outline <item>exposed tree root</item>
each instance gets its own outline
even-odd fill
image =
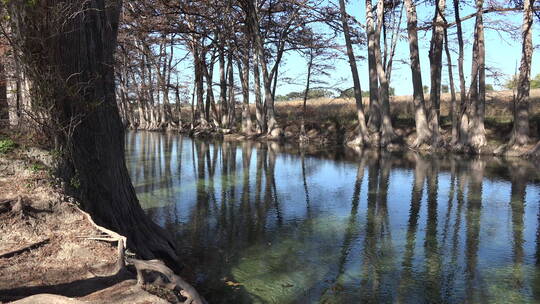
[[[137,273],[137,284],[142,287],[145,283],[143,272],[146,271],[153,271],[165,276],[169,283],[165,283],[159,280],[152,282],[160,286],[173,290],[180,289],[180,294],[187,299],[184,303],[189,304],[203,304],[207,303],[203,299],[193,287],[176,274],[161,261],[157,260],[152,260],[148,261],[133,259],[128,259],[127,263],[136,267]],[[118,242],[118,259],[115,271],[117,273],[124,269],[126,264],[124,251],[127,243],[127,238],[115,232],[100,226],[95,223],[89,214],[76,207],[76,209],[80,211],[93,226],[108,237],[97,236],[88,238],[103,241]]]
[[[113,242],[117,242],[118,255],[118,259],[114,268],[111,273],[102,275],[95,275],[99,277],[116,277],[126,273],[126,264],[133,265],[137,272],[137,289],[141,291],[144,284],[149,283],[178,292],[186,299],[184,303],[189,304],[206,304],[206,302],[190,284],[177,275],[160,260],[153,260],[147,261],[135,259],[125,259],[125,250],[127,242],[127,238],[113,231],[98,225],[94,222],[90,215],[77,207],[73,206],[77,211],[81,212],[88,222],[101,233],[101,235],[83,236],[83,238],[100,241]],[[69,303],[86,303],[88,302],[76,299],[58,295],[46,294],[38,294],[13,302],[18,304],[33,303],[56,303],[60,304]],[[49,238],[39,242],[27,245],[19,249],[12,251],[0,254],[0,258],[7,258],[43,245],[49,242]],[[145,273],[158,273],[157,279],[151,282],[145,282]],[[17,204],[22,205],[20,198],[11,209]],[[17,207],[22,210],[22,207]]]
[[[10,258],[25,252],[28,251],[35,249],[49,243],[50,239],[51,238],[49,238],[44,239],[44,240],[25,245],[19,248],[18,249],[3,253],[0,253],[0,259],[3,258]]]
[[[184,304],[204,304],[206,303],[192,286],[178,276],[162,262],[158,260],[154,260],[146,261],[134,259],[128,259],[128,263],[134,265],[137,271],[137,281],[140,286],[145,285],[144,271],[154,271],[159,273],[166,277],[166,279],[171,283],[164,283],[161,281],[157,281],[157,284],[170,289],[175,289],[179,287],[181,295],[187,298]]]
[[[81,304],[86,303],[75,299],[62,296],[50,294],[39,294],[28,297],[24,298],[20,300],[12,302],[14,304],[52,304],[50,303],[58,304],[62,304],[66,303],[73,304]]]
[[[127,238],[111,230],[105,228],[96,224],[93,220],[90,215],[79,208],[75,207],[78,211],[82,213],[85,218],[90,222],[93,227],[110,238],[105,239],[105,238],[98,237],[100,240],[115,241],[117,242],[117,246],[118,258],[114,272],[117,273],[125,268],[125,253],[124,251],[126,247],[127,242]]]

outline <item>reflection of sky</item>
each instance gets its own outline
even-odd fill
[[[357,299],[365,297],[362,288],[374,272],[365,268],[370,265],[380,268],[381,288],[393,291],[385,296],[394,299],[402,279],[410,214],[414,164],[390,168],[387,198],[388,217],[381,214],[381,204],[376,204],[373,221],[378,234],[368,236],[368,183],[370,160],[366,161],[356,215],[351,217],[352,198],[358,171],[358,163],[331,160],[310,156],[304,157],[305,173],[309,196],[308,206],[303,181],[301,155],[276,153],[274,175],[277,199],[265,202],[266,172],[262,172],[259,214],[256,204],[259,193],[255,192],[259,150],[252,148],[249,166],[249,209],[243,201],[243,151],[241,145],[228,151],[236,151],[235,171],[223,172],[223,146],[206,145],[208,153],[213,161],[214,150],[218,148],[214,178],[209,180],[206,156],[204,160],[204,181],[198,178],[198,157],[201,147],[187,138],[153,133],[129,133],[127,150],[130,173],[142,204],[153,219],[163,226],[178,227],[180,235],[191,236],[194,246],[214,247],[220,258],[227,259],[212,266],[211,261],[206,261],[207,272],[226,270],[229,277],[242,283],[249,296],[272,299],[276,302],[299,293],[312,300],[329,294],[332,284],[342,283],[341,299]],[[530,183],[526,187],[522,227],[515,227],[510,206],[511,181],[502,176],[487,176],[487,169],[482,184],[482,200],[480,212],[476,288],[490,296],[511,290],[518,299],[531,300],[532,277],[539,274],[534,269],[540,193],[540,186]],[[447,294],[449,302],[463,302],[465,290],[466,250],[471,243],[468,237],[474,224],[468,216],[468,184],[473,178],[467,179],[461,213],[457,215],[457,185],[451,198],[451,175],[449,171],[439,171],[438,176],[436,218],[428,218],[427,186],[423,189],[411,263],[413,271],[412,299],[424,296],[424,283],[430,276],[426,269],[428,223],[436,223],[436,250],[440,268],[439,279],[449,285],[441,285],[440,291]],[[506,283],[515,279],[513,270],[515,230],[523,231],[524,270],[521,279],[526,286],[516,291]],[[264,232],[258,231],[257,223],[262,223]],[[338,266],[343,258],[344,262],[341,274]],[[367,244],[374,244],[375,248],[366,248]],[[458,254],[453,262],[452,251]]]

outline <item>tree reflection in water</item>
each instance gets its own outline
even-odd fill
[[[341,148],[322,150],[316,147],[281,146],[276,143],[239,143],[192,140],[178,135],[131,131],[126,137],[127,160],[132,180],[147,213],[175,236],[188,273],[211,303],[316,303],[393,302],[397,303],[540,302],[540,185],[540,176],[534,164],[521,160],[510,161],[493,158],[467,158],[463,156],[424,156],[410,152],[393,154],[366,150],[359,152]]]

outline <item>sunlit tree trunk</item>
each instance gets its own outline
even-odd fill
[[[430,129],[433,133],[434,144],[437,144],[439,135],[440,103],[442,68],[442,55],[444,39],[444,24],[443,22],[446,2],[443,0],[437,0],[435,6],[435,15],[433,19],[433,27],[429,55],[430,63],[431,89],[430,93],[429,118]]]
[[[471,104],[470,114],[471,120],[469,124],[470,136],[468,144],[476,150],[478,150],[487,144],[484,125],[485,107],[485,51],[484,36],[483,13],[483,0],[477,0],[476,5],[477,11],[476,15],[475,34],[475,42],[473,48],[473,53],[471,83],[471,87],[469,92],[469,96]]]
[[[458,139],[458,118],[457,120],[458,112],[458,107],[456,97],[455,87],[454,80],[452,63],[452,59],[449,47],[447,30],[445,27],[444,31],[445,47],[445,52],[447,60],[447,64],[449,83],[451,97],[449,114],[451,117],[451,126],[452,144],[457,143]]]
[[[469,100],[467,96],[465,80],[464,65],[464,44],[461,20],[460,13],[459,0],[453,0],[455,17],[457,30],[457,34],[459,50],[458,65],[458,69],[460,85],[460,102],[459,113],[456,113],[458,121],[458,135],[459,143],[463,144],[467,143],[469,135]]]
[[[228,60],[227,74],[228,78],[228,106],[229,110],[228,115],[225,126],[228,128],[234,128],[236,123],[235,119],[236,101],[234,89],[234,83],[233,58],[232,53],[229,53]]]
[[[382,61],[382,57],[380,45],[380,37],[384,20],[384,0],[379,0],[377,4],[377,25],[375,35],[375,40],[376,44],[375,51],[375,57],[377,68],[377,72],[380,86],[379,89],[379,101],[381,105],[381,109],[380,113],[381,117],[381,123],[379,131],[380,135],[380,146],[387,146],[395,137],[390,114],[390,105],[389,100],[390,96],[389,91],[389,85],[385,70]]]
[[[256,57],[255,61],[259,63],[262,69],[263,85],[264,85],[265,97],[264,101],[266,113],[266,129],[267,134],[274,136],[282,135],[276,119],[274,105],[274,101],[272,97],[272,86],[271,75],[265,58],[264,47],[260,31],[259,17],[253,0],[244,0],[242,3],[246,12],[248,25],[251,27],[250,31],[253,36],[254,50]],[[276,130],[279,132],[272,132]]]
[[[512,135],[510,141],[510,145],[526,145],[529,141],[529,134],[530,130],[529,125],[529,106],[530,80],[532,60],[533,50],[532,34],[533,28],[533,11],[532,11],[534,0],[524,0],[524,7],[522,31],[522,51],[520,69],[517,86],[517,95],[514,100],[514,119]]]
[[[225,51],[223,46],[219,46],[218,49],[219,72],[220,78],[220,99],[219,104],[220,102],[220,124],[223,125],[225,124],[228,116],[227,92],[227,85],[225,65]]]
[[[238,60],[238,70],[241,82],[243,100],[242,109],[242,132],[248,134],[252,133],[252,124],[250,107],[249,102],[249,76],[250,72],[249,59],[249,50],[245,50],[245,54],[242,54],[242,63]]]
[[[364,111],[362,101],[360,81],[356,64],[356,58],[355,58],[350,37],[349,27],[347,21],[347,15],[344,0],[339,0],[340,7],[341,19],[346,45],[349,64],[351,71],[353,79],[353,89],[355,98],[356,106],[357,117],[359,125],[359,133],[356,138],[352,143],[356,145],[365,145],[368,141],[368,133]]]
[[[257,60],[258,56],[254,53],[253,75],[254,77],[254,89],[256,113],[257,129],[257,133],[261,133],[265,132],[266,128],[266,112],[262,100],[261,88],[260,79],[259,64]]]
[[[313,52],[315,51],[312,49],[309,50],[308,69],[307,68],[306,86],[304,92],[303,100],[302,115],[301,121],[300,136],[301,139],[304,139],[306,135],[305,126],[306,115],[307,105],[307,100],[309,95],[310,85],[314,55]]]
[[[368,59],[369,81],[369,91],[370,95],[368,127],[371,131],[375,132],[379,131],[381,120],[380,114],[381,110],[381,106],[379,100],[379,90],[375,52],[376,43],[374,19],[373,12],[372,0],[365,0],[366,12],[366,30],[368,45]]]
[[[413,145],[413,146],[417,147],[424,143],[430,142],[432,134],[428,124],[425,105],[422,80],[421,74],[417,28],[417,17],[415,5],[411,0],[404,0],[407,12],[407,28],[409,43],[410,57],[413,86],[413,98],[415,117],[415,121],[417,137]]]

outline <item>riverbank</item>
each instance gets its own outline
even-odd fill
[[[14,301],[14,303],[180,303],[191,295],[178,286],[185,283],[158,261],[139,261],[124,251],[125,238],[95,224],[90,216],[80,209],[77,201],[65,193],[62,181],[53,177],[54,158],[50,152],[30,146],[28,139],[0,131],[0,303]],[[146,282],[147,277],[137,277],[136,268],[140,270],[145,269],[156,270],[160,273],[166,272],[170,282],[166,284]],[[176,293],[170,289],[181,290]]]
[[[275,107],[279,129],[273,134],[240,133],[241,125],[240,121],[231,129],[201,128],[191,128],[190,124],[185,124],[179,128],[172,128],[168,131],[179,132],[198,138],[221,138],[232,141],[252,140],[261,141],[277,141],[302,144],[327,145],[346,145],[358,135],[355,104],[352,99],[327,98],[307,101],[305,126],[306,132],[305,136],[301,136],[301,119],[303,112],[303,104],[301,100],[276,102]],[[519,157],[524,156],[536,158],[540,158],[540,147],[534,149],[540,138],[540,89],[532,89],[531,93],[530,122],[530,144],[520,147],[507,149],[504,145],[508,142],[512,129],[513,113],[513,91],[495,91],[487,93],[485,125],[487,145],[478,151],[471,151],[451,144],[450,94],[442,94],[441,101],[441,139],[443,144],[436,149],[426,145],[414,148],[419,151],[449,153],[447,152]],[[400,151],[410,150],[416,138],[416,134],[412,101],[412,96],[393,96],[391,100],[391,115],[396,138],[386,149],[393,151]],[[182,110],[182,121],[191,121],[191,108],[185,106]],[[368,99],[364,97],[364,105],[368,105]],[[251,113],[255,111],[252,104]],[[241,109],[236,109],[239,114]]]

